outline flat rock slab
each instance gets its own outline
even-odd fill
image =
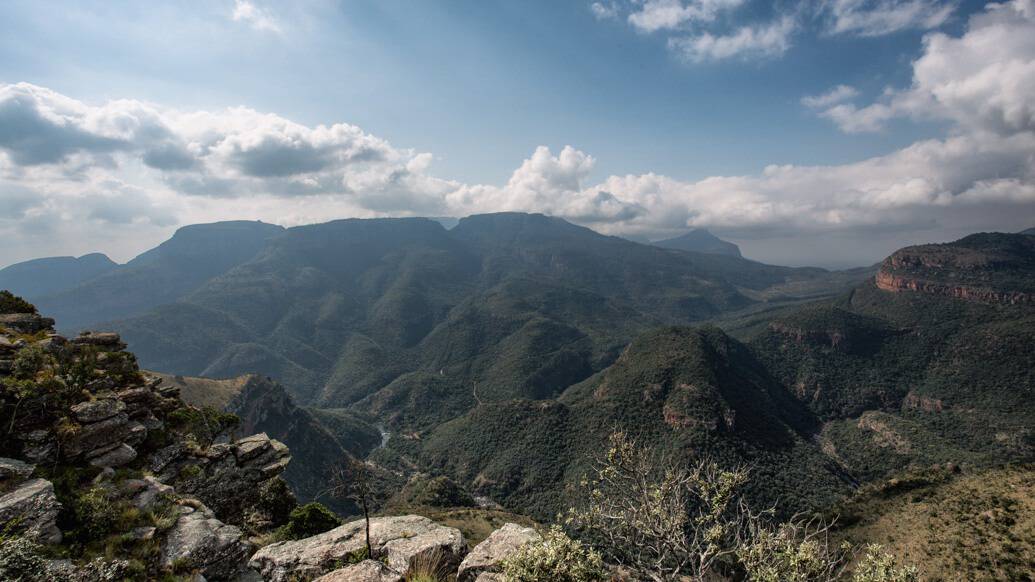
[[[364,520],[357,520],[318,535],[299,540],[275,543],[265,547],[252,556],[249,565],[267,580],[273,582],[284,582],[294,579],[314,578],[335,570],[337,565],[365,548]],[[423,554],[438,552],[447,563],[458,564],[467,550],[466,541],[459,530],[440,525],[425,517],[411,515],[396,517],[383,517],[371,519],[371,544],[376,554],[385,558],[388,568],[401,576],[405,575],[414,559]]]
[[[16,459],[4,458],[0,458],[0,490],[5,489],[9,486],[13,486],[27,479],[32,473],[35,466]]]
[[[499,572],[499,564],[502,560],[515,552],[525,544],[541,540],[541,535],[532,528],[523,527],[513,523],[508,523],[494,531],[490,536],[480,543],[465,557],[458,570],[457,582],[473,582],[493,579],[488,575]],[[482,573],[487,575],[483,578]]]
[[[80,423],[92,423],[104,420],[113,417],[122,412],[126,409],[126,404],[117,398],[109,398],[79,403],[71,407],[72,412]]]
[[[360,563],[333,571],[318,578],[315,582],[402,582],[402,576],[378,561],[372,560],[365,560]]]
[[[23,483],[13,490],[0,497],[0,524],[6,524],[18,519],[15,532],[28,538],[43,544],[55,544],[61,542],[62,534],[55,524],[61,505],[55,497],[53,483],[43,479],[31,479]]]
[[[182,514],[170,530],[166,533],[161,552],[161,562],[164,567],[171,568],[175,566],[197,571],[208,580],[233,580],[245,570],[248,557],[254,546],[245,539],[241,530],[234,526],[225,524],[217,519],[211,511],[204,507],[197,509],[190,507],[181,507]]]

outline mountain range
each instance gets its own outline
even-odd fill
[[[766,265],[734,256],[635,243],[540,215],[506,213],[466,217],[448,230],[438,221],[421,218],[348,220],[291,228],[244,222],[184,227],[164,244],[129,263],[29,298],[57,317],[59,327],[99,326],[119,331],[145,367],[175,375],[242,379],[232,386],[199,384],[202,397],[242,415],[250,431],[265,431],[291,445],[298,469],[285,475],[305,498],[316,493],[315,475],[345,455],[365,457],[395,475],[424,472],[451,477],[471,492],[536,517],[552,516],[610,430],[623,428],[654,449],[684,456],[701,454],[753,468],[753,496],[789,510],[825,508],[863,482],[884,478],[905,467],[952,462],[983,466],[1033,458],[1035,306],[1030,300],[1035,278],[1035,237],[982,233],[952,243],[911,247],[894,253],[877,268],[838,272]]]
[[[652,242],[656,246],[687,251],[741,257],[741,251],[736,244],[720,239],[705,229],[695,229],[685,234],[677,237]]]

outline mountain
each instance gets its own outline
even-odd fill
[[[306,410],[295,405],[282,386],[266,378],[250,375],[223,380],[150,373],[162,379],[163,385],[177,389],[184,402],[197,407],[209,407],[235,414],[241,421],[235,431],[242,435],[264,433],[286,444],[292,450],[292,461],[282,475],[301,502],[308,502],[320,497],[323,502],[342,513],[355,513],[355,508],[349,503],[341,503],[325,494],[329,475],[349,459],[365,457],[381,443],[381,434],[366,419],[349,411]]]
[[[437,422],[456,416],[472,406],[471,384],[478,381],[489,398],[548,398],[610,364],[624,345],[642,331],[665,324],[686,324],[757,303],[749,296],[792,281],[815,281],[831,276],[825,270],[776,267],[729,257],[680,252],[630,242],[542,215],[505,213],[464,218],[450,231],[434,221],[420,218],[349,220],[292,228],[271,239],[257,256],[212,279],[181,300],[112,324],[130,340],[145,366],[173,373],[218,377],[255,373],[279,379],[300,404],[334,408],[354,405],[373,414],[391,407],[394,418],[417,406],[421,417],[438,413]]]
[[[55,257],[36,259],[12,265],[0,270],[0,289],[6,289],[18,295],[32,300],[68,289],[117,268],[118,264],[99,252],[77,257]]]
[[[694,229],[683,235],[673,238],[657,241],[651,244],[661,247],[694,252],[740,257],[742,256],[739,247],[735,244],[716,237],[706,229]]]
[[[160,305],[172,302],[190,293],[209,280],[254,257],[265,245],[267,240],[283,231],[282,227],[259,222],[233,221],[183,227],[169,240],[135,258],[126,264],[80,284],[46,296],[32,298],[41,310],[52,314],[64,329],[81,329],[105,321],[133,316]]]
[[[1035,227],[1033,227],[1020,232],[1019,234],[1031,235],[1035,235]]]
[[[776,317],[748,343],[773,375],[825,423],[819,438],[827,452],[861,479],[879,478],[906,465],[957,462],[985,465],[1032,458],[1035,452],[1035,351],[1035,305],[1028,299],[1035,280],[1035,244],[1025,235],[980,234],[947,244],[912,247],[896,252],[884,262],[874,282],[863,285],[847,296]]]

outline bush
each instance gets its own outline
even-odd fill
[[[299,539],[319,534],[339,526],[341,522],[336,515],[319,502],[312,502],[296,508],[290,512],[289,520],[285,528],[285,535],[291,539]]]
[[[884,551],[883,547],[877,544],[867,546],[865,554],[853,572],[853,582],[916,582],[920,579],[918,569],[914,566],[899,565],[895,557],[891,554]]]
[[[0,580],[15,582],[31,582],[43,579],[45,568],[45,562],[41,554],[42,547],[28,539],[20,537],[0,539]]]
[[[269,521],[275,527],[287,524],[292,514],[298,507],[298,502],[286,482],[280,476],[265,482],[260,486],[258,505],[258,509]]]
[[[778,526],[772,526],[758,522],[751,524],[737,551],[736,556],[750,581],[755,582],[830,582],[840,579],[852,554],[852,545],[846,542],[836,546],[831,543],[828,525],[820,521],[801,521],[794,519]]]
[[[581,543],[568,537],[559,527],[555,526],[545,533],[541,541],[527,544],[501,562],[502,571],[508,582],[588,582],[606,580],[606,576],[601,556]]]
[[[119,518],[119,510],[112,501],[107,490],[100,487],[92,487],[81,494],[75,499],[73,508],[76,520],[79,525],[79,532],[84,541],[104,539],[114,529]]]
[[[6,290],[0,290],[0,314],[11,314],[26,313],[33,314],[37,313],[36,307],[23,299]]]

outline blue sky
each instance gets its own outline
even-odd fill
[[[183,134],[167,112],[223,112],[238,106],[309,128],[346,123],[387,144],[392,177],[404,173],[407,184],[374,180],[368,167],[358,182],[347,173],[311,177],[322,185],[300,193],[301,170],[270,184],[232,169],[224,175],[207,161],[202,178],[185,176],[182,169],[144,167],[125,147],[101,156],[84,148],[60,149],[70,155],[32,166],[32,177],[9,171],[0,193],[18,193],[22,215],[8,217],[6,227],[24,243],[0,258],[0,264],[42,251],[134,253],[190,220],[284,217],[281,206],[310,208],[285,217],[288,223],[355,215],[450,213],[513,209],[551,212],[607,232],[654,238],[701,225],[760,249],[785,249],[759,258],[788,263],[852,264],[879,259],[888,246],[980,228],[1014,228],[1018,210],[1032,211],[1026,192],[1032,167],[1013,149],[1004,165],[1023,191],[1009,195],[1010,209],[997,200],[981,220],[965,221],[946,203],[990,176],[957,179],[923,169],[903,170],[898,183],[870,186],[859,195],[872,197],[921,179],[930,183],[927,210],[908,201],[910,219],[840,216],[861,204],[797,204],[825,224],[811,234],[870,240],[874,231],[899,234],[850,257],[803,253],[802,245],[773,245],[772,240],[800,233],[803,225],[787,223],[770,185],[751,185],[743,211],[701,209],[724,205],[724,191],[705,191],[711,178],[756,179],[771,166],[842,168],[899,153],[927,140],[939,143],[975,131],[968,103],[941,103],[937,86],[917,88],[915,63],[930,51],[923,38],[938,34],[962,46],[975,27],[970,17],[991,19],[984,2],[943,3],[926,0],[845,0],[779,4],[732,0],[494,1],[312,0],[292,3],[234,0],[202,2],[6,2],[0,5],[0,84],[25,84],[49,92],[28,97],[41,112],[47,99],[64,99],[110,112],[121,99],[154,108],[180,144],[210,146],[197,126]],[[138,209],[107,217],[126,231],[126,241],[109,250],[86,227],[42,250],[32,231],[51,213],[72,221],[78,211],[99,224],[97,232],[111,232],[88,199],[100,190],[99,203]],[[849,98],[809,107],[802,100],[844,85]],[[1018,25],[1002,34],[1025,35],[1027,1],[1008,3]],[[664,205],[627,177],[661,176],[672,183],[650,185]],[[63,203],[64,180],[95,184]],[[0,116],[0,146],[13,161],[19,153],[12,137],[5,146]],[[217,180],[250,180],[238,188],[212,189]],[[1026,120],[999,138],[1031,133]],[[674,203],[683,209],[677,220],[663,217]],[[1031,59],[1022,39],[1013,58]],[[49,209],[35,211],[30,197],[48,201]],[[118,181],[119,199],[102,185]],[[548,203],[557,196],[570,198],[570,205]],[[577,153],[561,159],[565,145]]]

